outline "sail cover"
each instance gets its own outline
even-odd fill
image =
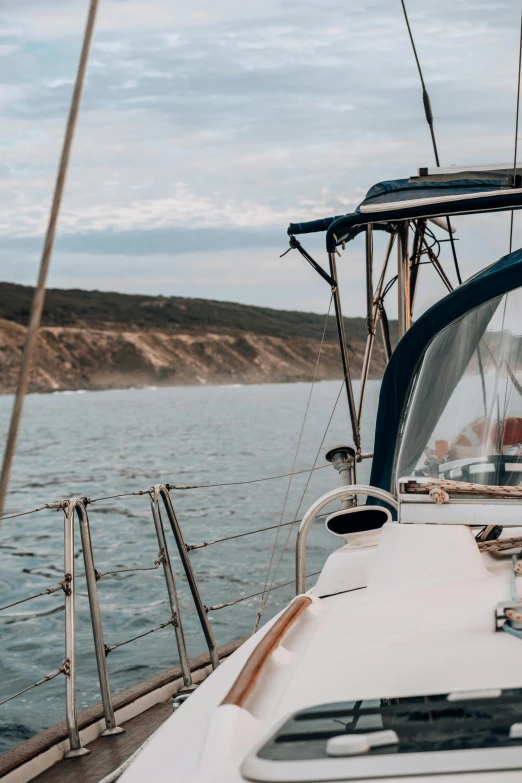
[[[377,418],[373,462],[370,483],[374,486],[393,492],[392,479],[394,457],[399,433],[412,387],[427,350],[434,339],[440,332],[474,309],[490,301],[493,311],[498,303],[498,298],[522,285],[522,250],[516,250],[481,272],[435,304],[416,321],[400,341],[388,364],[382,381]],[[434,425],[438,414],[451,395],[455,387],[457,370],[464,370],[467,362],[464,357],[462,367],[443,375],[437,385],[437,401],[434,407]],[[479,320],[473,329],[462,338],[467,342],[462,355],[469,358],[481,340],[488,318]],[[427,405],[428,417],[431,405]]]
[[[455,214],[468,214],[484,211],[497,211],[522,208],[522,188],[512,187],[502,174],[499,178],[477,179],[431,180],[427,181],[423,178],[392,180],[376,184],[369,190],[364,200],[353,213],[300,223],[291,223],[287,234],[294,235],[326,231],[326,243],[328,252],[332,252],[340,242],[351,240],[356,226],[408,219],[437,217]]]

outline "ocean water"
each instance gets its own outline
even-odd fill
[[[146,389],[28,396],[5,514],[13,513],[74,496],[98,497],[136,491],[158,482],[196,485],[237,482],[287,473],[291,470],[310,387],[306,384]],[[0,701],[57,669],[64,659],[64,622],[62,591],[0,612]],[[214,540],[279,523],[289,479],[282,478],[272,481],[172,492],[184,538],[189,543]],[[4,521],[0,530],[0,607],[54,585],[63,579],[63,512],[48,510]],[[152,567],[159,552],[147,495],[106,500],[88,507],[95,562],[99,571]],[[205,604],[210,606],[262,591],[276,531],[272,530],[192,551],[191,558]],[[98,582],[105,641],[112,645],[140,634],[169,619],[169,609],[162,569],[118,574]],[[325,466],[324,452],[335,445],[352,443],[345,393],[341,394],[322,446],[321,442],[341,387],[340,382],[323,382],[315,385],[295,469],[310,469],[318,453],[317,466]],[[0,707],[0,753],[64,718],[64,679],[61,675]],[[113,694],[178,663],[174,631],[170,626],[111,652],[107,657]],[[77,689],[79,710],[100,700],[78,529],[75,546],[77,598]],[[339,484],[337,473],[329,466],[293,477],[282,521],[299,518],[315,498]],[[209,613],[217,644],[223,644],[252,631],[260,597]],[[205,652],[205,643],[170,532],[166,529],[181,606],[181,613],[189,657]],[[295,527],[281,529],[270,580],[279,585],[293,579]],[[339,543],[318,521],[309,536],[307,573],[316,572]],[[379,382],[369,382],[363,421],[363,450],[372,451]],[[292,598],[293,584],[271,592],[264,615],[266,621]],[[13,398],[0,397],[0,435],[4,441]],[[370,462],[359,465],[358,479],[363,482],[369,479]],[[282,558],[274,578],[274,566]],[[281,554],[290,529],[286,550]]]

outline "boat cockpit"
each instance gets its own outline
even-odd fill
[[[519,379],[522,368],[522,324],[520,318],[522,306],[522,293],[520,289],[482,304],[442,330],[431,342],[413,381],[396,456],[395,476],[422,476],[491,485],[519,486],[522,481],[522,385]]]

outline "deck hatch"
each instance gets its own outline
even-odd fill
[[[522,745],[522,740],[509,740],[510,725],[522,721],[522,688],[515,691],[505,691],[499,699],[448,701],[446,695],[341,703],[321,706],[300,712],[289,719],[258,753],[259,758],[278,760],[296,760],[306,758],[328,758],[325,749],[327,739],[343,733],[364,733],[392,728],[399,736],[399,744],[395,749],[379,748],[372,750],[369,754],[409,753],[431,751]]]
[[[248,780],[277,780],[313,780],[319,769],[324,780],[370,779],[374,777],[387,777],[485,770],[486,769],[522,769],[522,739],[510,730],[513,725],[522,723],[522,689],[504,690],[499,698],[483,698],[448,701],[447,694],[395,699],[370,700],[326,704],[298,712],[289,719],[246,760],[243,771]],[[399,744],[371,748],[365,755],[334,759],[326,753],[327,740],[343,734],[360,735],[392,729],[399,737]]]

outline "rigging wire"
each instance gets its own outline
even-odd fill
[[[519,46],[518,77],[517,90],[516,115],[515,128],[514,153],[513,180],[513,185],[516,186],[517,155],[519,122],[520,95],[522,60],[522,13],[521,15],[520,39]],[[509,252],[512,252],[513,229],[514,217],[514,210],[511,210],[509,247]]]
[[[519,40],[519,56],[518,61],[517,92],[514,147],[513,180],[513,186],[516,187],[517,167],[518,137],[519,121],[520,97],[520,92],[522,61],[522,13],[521,20]],[[509,393],[507,383],[504,394],[503,416],[501,428],[500,411],[498,409],[497,418],[497,430],[500,448],[503,441],[503,437],[507,410],[513,387],[509,387]],[[512,253],[512,248],[514,221],[514,210],[511,210],[510,221],[509,244],[509,252]],[[501,335],[503,334],[509,293],[504,296],[504,304],[501,329]],[[497,466],[497,482],[499,477],[500,466]],[[499,409],[499,399],[497,399],[497,406]]]
[[[45,240],[40,265],[38,280],[33,299],[16,395],[13,407],[0,478],[0,518],[3,510],[22,412],[24,399],[28,388],[33,355],[35,351],[44,303],[46,284],[50,264],[72,145],[80,105],[98,5],[98,0],[91,0],[68,118]]]
[[[441,167],[434,129],[434,119],[429,96],[426,87],[411,28],[404,0],[401,0],[402,7],[407,28],[422,87],[422,96],[426,119],[430,130],[431,139],[437,168]],[[459,285],[462,284],[462,280],[456,251],[455,242],[452,233],[449,217],[446,215],[447,226],[455,270]]]
[[[328,309],[324,324],[321,341],[318,353],[313,376],[300,431],[292,466],[291,472],[287,486],[282,509],[278,523],[276,534],[272,548],[261,598],[254,628],[258,627],[266,601],[268,582],[274,558],[286,508],[302,439],[317,375],[318,370],[328,324],[334,295],[333,289],[330,296]],[[308,477],[307,486],[310,479],[312,472],[310,472]],[[315,469],[317,458],[313,466]],[[271,587],[274,580],[272,579]]]
[[[253,633],[257,631],[269,594],[272,588],[293,530],[311,479],[312,473],[310,472],[304,488],[296,511],[282,548],[269,588],[261,598],[260,605],[254,626]],[[328,432],[346,381],[352,363],[357,351],[365,327],[363,327],[351,356],[347,370],[342,382],[335,402],[315,456],[314,466],[319,457]]]

